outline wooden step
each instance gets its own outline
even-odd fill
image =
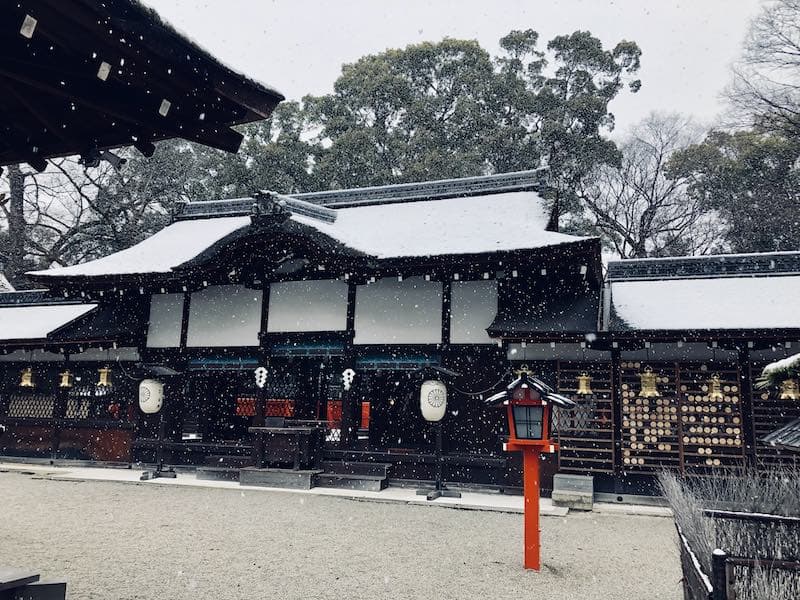
[[[204,466],[218,468],[234,468],[239,469],[252,465],[252,457],[248,455],[244,456],[224,455],[210,455],[205,457],[204,462]]]
[[[365,491],[380,491],[386,488],[388,484],[386,477],[379,475],[365,475],[334,473],[320,473],[315,478],[315,485],[318,487],[347,489]]]
[[[197,480],[235,481],[239,481],[239,468],[233,467],[224,467],[200,466],[195,470]]]
[[[323,470],[327,473],[351,475],[379,476],[386,479],[392,466],[390,463],[364,462],[348,461],[323,461],[322,466]]]
[[[314,485],[315,478],[322,472],[318,470],[296,470],[288,469],[247,467],[240,470],[239,477],[240,486],[241,485],[295,489],[311,489]]]

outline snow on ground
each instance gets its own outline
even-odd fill
[[[17,473],[0,472],[0,504],[4,508],[0,535],[0,565],[39,569],[44,577],[66,577],[70,600],[167,598],[176,599],[234,598],[331,599],[363,598],[376,599],[470,599],[546,597],[551,600],[647,599],[680,599],[680,573],[671,518],[570,513],[567,517],[546,517],[542,520],[543,572],[526,572],[521,566],[522,517],[518,514],[453,510],[264,491],[85,481],[54,481]]]

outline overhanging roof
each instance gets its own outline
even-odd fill
[[[55,304],[51,305],[27,306],[0,306],[0,342],[32,342],[44,340],[53,332],[73,322],[96,308],[97,304]]]
[[[506,251],[529,250],[586,241],[590,239],[547,231],[548,211],[542,198],[535,191],[518,191],[421,201],[373,204],[326,210],[326,215],[313,216],[314,205],[308,204],[308,210],[291,209],[287,220],[274,226],[273,232],[283,232],[325,241],[343,253],[368,256],[377,260],[487,254]],[[250,216],[225,216],[212,218],[193,218],[177,221],[152,237],[129,249],[84,264],[30,273],[34,279],[51,282],[58,278],[120,276],[154,273],[169,273],[180,269],[202,257],[206,260],[215,249],[246,235],[269,235],[269,231],[253,226]],[[232,201],[235,206],[251,206],[255,199]],[[225,211],[224,205],[214,207]]]
[[[133,0],[30,0],[5,3],[0,11],[0,165],[28,162],[38,169],[44,168],[44,158],[89,152],[133,144],[146,153],[152,152],[152,141],[177,137],[229,151],[237,151],[243,137],[230,126],[266,118],[283,98],[279,92],[236,73],[159,18],[156,12]]]
[[[579,294],[562,295],[557,292],[532,298],[525,295],[510,299],[508,305],[502,308],[487,330],[491,337],[522,338],[545,334],[583,334],[596,332],[598,328],[598,316],[600,303],[599,292],[595,290],[587,290]]]
[[[143,305],[124,301],[101,304],[96,310],[88,312],[71,322],[57,329],[48,335],[48,341],[54,344],[63,344],[76,343],[80,344],[103,343],[116,343],[120,346],[127,344],[135,344],[138,334],[142,333],[146,317],[142,313]]]

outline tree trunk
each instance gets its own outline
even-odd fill
[[[553,201],[546,230],[555,232],[559,232],[560,208],[560,191],[555,187]]]
[[[8,171],[10,193],[8,230],[9,236],[9,245],[8,260],[5,266],[6,275],[12,285],[16,287],[21,283],[22,274],[24,270],[25,244],[24,193],[24,181],[25,177],[18,165],[11,165],[7,167]]]

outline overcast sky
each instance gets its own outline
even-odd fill
[[[731,62],[737,58],[750,18],[759,12],[760,0],[529,0],[488,2],[484,0],[316,0],[147,0],[163,17],[230,65],[284,93],[288,99],[329,92],[343,64],[385,49],[446,37],[476,39],[494,55],[498,49],[498,39],[513,29],[534,28],[545,42],[554,36],[588,28],[609,47],[624,39],[636,41],[643,50],[641,77],[644,85],[638,95],[622,94],[611,106],[617,118],[617,134],[654,110],[684,112],[708,124],[724,108],[718,96],[728,82]]]

